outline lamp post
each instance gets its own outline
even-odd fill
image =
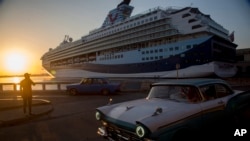
[[[179,72],[178,71],[180,67],[180,64],[178,63],[176,64],[177,76],[177,80],[179,77]]]

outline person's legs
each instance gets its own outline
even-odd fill
[[[32,96],[29,96],[28,99],[28,103],[29,113],[31,116],[32,112]]]
[[[23,97],[23,112],[26,113],[27,100],[27,98],[25,97]]]

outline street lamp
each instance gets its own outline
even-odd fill
[[[177,76],[177,80],[179,77],[179,72],[178,71],[180,67],[180,64],[178,63],[176,64]]]

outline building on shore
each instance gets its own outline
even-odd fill
[[[250,48],[245,48],[247,49],[237,49],[236,51],[237,63],[238,71],[237,76],[240,77],[250,77]]]

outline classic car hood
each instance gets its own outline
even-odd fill
[[[117,104],[106,106],[100,107],[96,109],[100,111],[107,116],[112,118],[115,119],[133,124],[140,123],[148,127],[152,132],[156,130],[160,127],[185,118],[196,113],[200,112],[200,107],[195,104],[191,104],[172,101],[160,99],[139,99],[141,100],[136,100]],[[157,109],[161,109],[162,111],[160,114],[159,111],[156,115],[155,113]]]

